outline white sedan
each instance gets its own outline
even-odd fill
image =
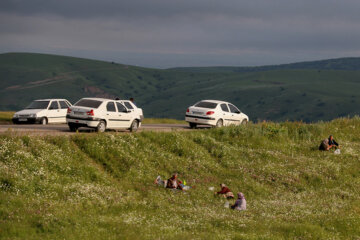
[[[131,101],[125,100],[115,100],[99,98],[83,98],[68,109],[66,118],[69,127],[71,131],[76,131],[78,128],[83,127],[94,128],[99,132],[103,132],[107,129],[130,129],[130,131],[136,131],[141,125],[143,118],[143,112],[141,108],[137,108]]]
[[[191,128],[194,128],[198,125],[208,125],[218,127],[234,125],[246,124],[249,120],[248,116],[240,111],[236,106],[228,102],[221,101],[215,100],[203,100],[191,106],[187,109],[185,117],[185,121],[188,122]]]
[[[66,123],[66,118],[67,110],[71,105],[71,103],[65,99],[42,99],[38,100],[35,100],[28,106],[24,109],[15,113],[12,119],[13,123],[17,124],[20,123],[39,123],[44,125],[48,123]]]

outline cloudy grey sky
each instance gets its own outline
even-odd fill
[[[360,56],[360,0],[355,0],[0,0],[0,52],[35,52],[59,54],[105,60],[128,64],[162,68],[178,66],[217,66],[222,65],[247,66],[286,63],[301,61],[353,56]]]

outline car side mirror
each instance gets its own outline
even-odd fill
[[[126,109],[121,112],[127,113],[130,113],[131,111]]]
[[[235,113],[240,114],[241,112],[240,111],[236,111]]]

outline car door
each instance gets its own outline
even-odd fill
[[[50,105],[47,112],[48,112],[47,114],[48,122],[51,123],[58,123],[62,121],[61,118],[62,118],[59,106],[58,101],[53,100],[50,104]]]
[[[60,109],[61,117],[60,122],[65,123],[66,123],[66,116],[68,107],[70,107],[70,105],[68,105],[68,103],[62,100],[60,102],[59,100]]]
[[[118,112],[116,111],[115,102],[111,101],[109,101],[106,106],[106,112],[107,124],[107,128],[117,128],[118,126]]]
[[[134,107],[133,106],[130,102],[131,101],[123,101],[123,103],[128,110],[133,111],[134,111]]]
[[[220,107],[222,111],[222,118],[224,122],[224,125],[227,126],[231,124],[232,123],[231,118],[232,117],[228,107],[226,103],[222,103],[220,106]]]
[[[117,109],[118,109],[119,127],[124,128],[129,128],[131,124],[131,121],[133,112],[127,109],[124,105],[119,102],[116,102]]]
[[[237,107],[232,104],[228,104],[229,109],[230,111],[232,124],[236,125],[240,125],[241,123],[241,112]]]

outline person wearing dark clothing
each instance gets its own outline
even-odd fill
[[[167,180],[166,188],[178,189],[183,190],[183,187],[182,182],[177,179],[178,176],[176,172],[172,177]]]
[[[224,184],[220,184],[221,187],[221,191],[217,192],[215,192],[216,195],[220,195],[219,194],[223,195],[223,197],[229,199],[234,198],[234,195],[228,187]]]
[[[339,145],[334,139],[332,135],[330,135],[329,138],[329,146],[334,147],[338,147]]]
[[[335,140],[331,134],[329,137],[329,138],[322,141],[319,147],[319,150],[325,151],[329,151],[332,148],[339,148],[339,145]]]

